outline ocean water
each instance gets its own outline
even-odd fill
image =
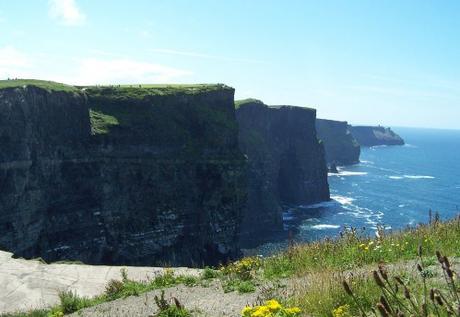
[[[460,131],[402,128],[393,129],[406,140],[406,146],[380,146],[362,149],[361,163],[353,166],[342,167],[339,175],[329,174],[329,181],[332,201],[308,206],[296,206],[288,208],[284,213],[284,228],[295,241],[310,241],[330,237],[336,237],[344,227],[365,228],[366,233],[373,236],[378,225],[383,226],[388,230],[397,230],[405,227],[428,222],[430,209],[439,212],[441,218],[446,219],[457,216],[460,212]],[[267,244],[258,248],[258,253],[265,254],[270,253],[286,246],[286,238],[284,240]]]

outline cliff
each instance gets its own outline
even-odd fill
[[[350,126],[350,130],[352,134],[361,146],[365,146],[367,147],[381,145],[404,145],[404,141],[402,138],[389,128],[378,126]]]
[[[0,248],[25,258],[41,257],[48,261],[71,259],[93,264],[176,265],[189,265],[214,264],[235,256],[238,252],[237,238],[242,209],[246,199],[245,160],[238,147],[238,132],[233,101],[234,89],[222,85],[198,86],[148,86],[140,88],[118,87],[76,89],[68,86],[51,86],[45,82],[14,83],[9,81],[0,83],[0,182],[2,189],[0,193]]]
[[[257,100],[236,101],[236,115],[239,126],[239,142],[241,150],[248,158],[248,204],[243,218],[241,239],[243,246],[257,243],[258,238],[261,242],[266,237],[282,230],[282,205],[310,204],[329,199],[329,189],[327,179],[327,169],[324,156],[324,149],[317,139],[315,126],[316,110],[307,108],[287,106],[270,107]]]
[[[344,165],[349,165],[359,163],[360,151],[360,146],[348,129],[348,123],[345,122],[321,119],[316,119],[316,126],[318,137],[324,144],[326,158],[327,164]]]

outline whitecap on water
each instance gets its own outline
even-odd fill
[[[432,176],[420,175],[404,175],[405,178],[412,179],[434,179],[436,178]]]
[[[399,180],[406,178],[404,179],[435,179],[435,177],[426,175],[405,175],[401,176],[389,176],[390,179]]]
[[[354,200],[355,202],[355,199],[350,197],[343,196],[337,195],[331,195],[331,199],[336,202],[337,202],[342,205],[351,205]]]

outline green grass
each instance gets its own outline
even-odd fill
[[[68,85],[51,81],[38,80],[32,79],[19,79],[15,80],[0,80],[0,89],[11,88],[19,88],[25,86],[32,86],[44,89],[48,91],[54,91],[75,92],[79,92],[79,89],[73,86]]]
[[[267,278],[278,278],[324,270],[349,270],[367,265],[379,263],[392,263],[400,261],[415,259],[419,245],[423,246],[426,253],[432,255],[438,250],[449,256],[460,257],[460,248],[458,242],[460,238],[460,220],[456,219],[448,222],[439,222],[429,225],[422,225],[402,231],[389,234],[381,233],[381,238],[370,238],[355,231],[347,231],[342,238],[335,240],[330,239],[306,244],[295,245],[284,252],[266,259],[263,263],[264,273]]]
[[[95,134],[105,134],[109,133],[110,129],[110,127],[119,125],[119,122],[117,118],[113,116],[91,109],[90,110],[90,118],[92,133]]]
[[[269,280],[291,277],[294,285],[290,285],[295,290],[289,298],[289,303],[300,307],[308,316],[334,316],[332,311],[338,307],[345,306],[350,309],[350,315],[339,315],[345,317],[360,315],[359,305],[367,311],[374,307],[382,294],[382,289],[375,283],[368,270],[376,267],[378,263],[384,263],[390,266],[395,265],[396,270],[393,274],[402,276],[412,292],[412,296],[419,299],[423,297],[423,282],[416,276],[415,262],[419,262],[424,266],[423,275],[426,279],[427,286],[446,290],[447,287],[439,282],[440,274],[433,269],[433,265],[437,265],[436,251],[451,257],[460,257],[460,220],[456,219],[446,222],[435,222],[431,224],[423,225],[390,234],[381,233],[381,237],[372,239],[364,236],[356,231],[349,231],[337,240],[327,240],[306,244],[294,245],[286,251],[275,256],[265,259],[262,264],[262,274]],[[356,301],[344,292],[342,281],[347,279],[355,293]],[[421,261],[418,257],[418,247],[422,248],[424,256]]]
[[[191,95],[205,93],[222,90],[232,90],[234,89],[223,84],[179,84],[175,85],[171,84],[166,85],[162,84],[134,84],[132,85],[120,85],[98,86],[79,86],[83,89],[91,96],[98,98],[110,97],[111,100],[141,100],[149,96],[160,96],[184,94],[189,94]]]
[[[264,105],[263,101],[257,99],[251,98],[246,98],[248,99],[236,100],[234,102],[236,110],[237,109],[246,104],[253,103],[260,104]]]

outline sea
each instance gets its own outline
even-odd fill
[[[285,233],[283,238],[263,245],[256,249],[257,254],[267,255],[285,248],[290,241],[305,242],[336,237],[346,228],[356,228],[368,235],[375,235],[378,225],[388,231],[400,230],[406,227],[428,222],[430,211],[434,216],[437,212],[442,219],[454,218],[460,214],[460,130],[445,130],[406,128],[393,128],[407,143],[403,146],[378,146],[362,149],[359,164],[339,168],[340,174],[329,174],[328,179],[331,192],[331,201],[311,205],[286,207],[283,216]]]

